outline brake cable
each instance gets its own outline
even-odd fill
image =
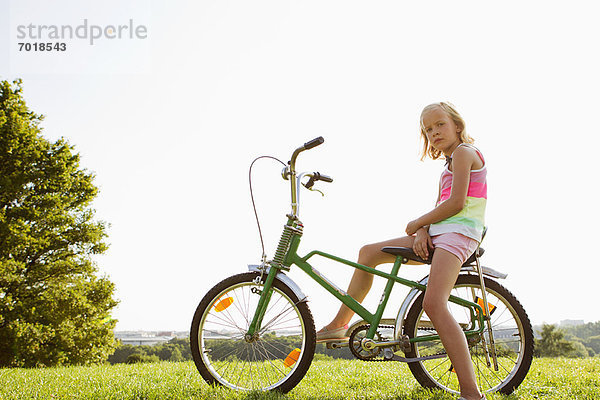
[[[252,176],[251,174],[254,163],[260,159],[267,158],[277,161],[285,167],[286,165],[285,163],[275,157],[271,156],[260,156],[254,159],[250,165],[249,172],[249,185],[251,198],[254,212],[258,228],[261,243],[262,251],[262,260],[263,266],[266,262],[266,259],[267,255],[266,255],[263,237],[258,215],[254,198],[252,184]]]

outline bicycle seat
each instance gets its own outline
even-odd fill
[[[412,248],[402,247],[385,247],[381,249],[384,252],[397,256],[402,256],[406,260],[411,260],[420,263],[427,264],[431,264],[431,259],[424,260],[415,254]],[[483,248],[479,247],[477,251],[472,254],[465,262],[463,266],[469,265],[475,262],[476,256],[481,257],[485,251]]]

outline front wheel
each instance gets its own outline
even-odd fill
[[[260,328],[256,336],[248,340],[244,337],[253,318],[264,286],[256,283],[259,274],[252,272],[232,276],[219,283],[207,293],[198,306],[194,315],[190,333],[190,341],[193,359],[200,374],[210,384],[218,384],[238,390],[277,390],[283,392],[289,391],[301,381],[310,366],[314,355],[316,336],[313,317],[304,299],[298,299],[292,290],[276,278],[272,286],[272,294]]]
[[[478,384],[482,392],[498,392],[509,395],[519,386],[528,372],[532,361],[534,342],[531,324],[525,310],[512,293],[495,281],[485,278],[486,293],[490,311],[492,330],[496,348],[498,369],[495,368],[490,356],[490,367],[485,356],[484,340],[489,346],[489,332],[486,324],[482,335],[471,336],[468,340],[470,354]],[[449,357],[438,359],[426,360],[409,364],[410,370],[421,385],[428,388],[439,388],[456,394],[460,393],[457,377]],[[432,323],[422,308],[423,292],[415,301],[408,312],[404,326],[404,333],[411,338],[420,336],[437,334]],[[479,277],[472,275],[460,275],[451,294],[458,297],[483,305]],[[440,339],[431,341],[416,342],[412,344],[408,357],[421,357],[445,352]],[[466,328],[470,322],[470,314],[467,308],[448,302],[448,309],[461,327]]]

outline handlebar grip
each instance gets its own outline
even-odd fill
[[[318,172],[314,172],[308,181],[304,186],[308,189],[310,189],[313,187],[315,182],[320,180],[321,181],[330,182],[328,183],[334,182],[332,178],[326,175],[321,174]]]
[[[311,149],[323,143],[324,143],[324,138],[321,136],[320,136],[304,144],[304,149],[307,150]]]
[[[332,183],[333,181],[333,179],[327,175],[321,174],[317,172],[318,173],[314,173],[318,176],[317,179],[318,180],[320,180],[325,182]]]

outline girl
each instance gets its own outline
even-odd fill
[[[460,271],[461,266],[476,249],[481,240],[487,192],[485,161],[480,152],[470,144],[474,141],[465,132],[465,122],[456,110],[449,103],[439,102],[425,107],[421,114],[421,133],[424,143],[421,160],[428,156],[435,160],[444,155],[448,164],[441,176],[437,203],[433,210],[408,223],[405,231],[408,236],[363,246],[359,253],[358,263],[372,267],[385,263],[394,263],[395,256],[382,252],[381,248],[388,246],[411,247],[420,258],[427,259],[433,253],[429,278],[423,304],[423,308],[435,326],[458,377],[462,399],[467,400],[485,399],[477,385],[465,335],[448,310],[447,306],[448,298]],[[353,312],[343,304],[335,318],[317,334],[317,340],[343,339]],[[347,290],[349,295],[362,302],[372,285],[373,274],[356,269]]]

